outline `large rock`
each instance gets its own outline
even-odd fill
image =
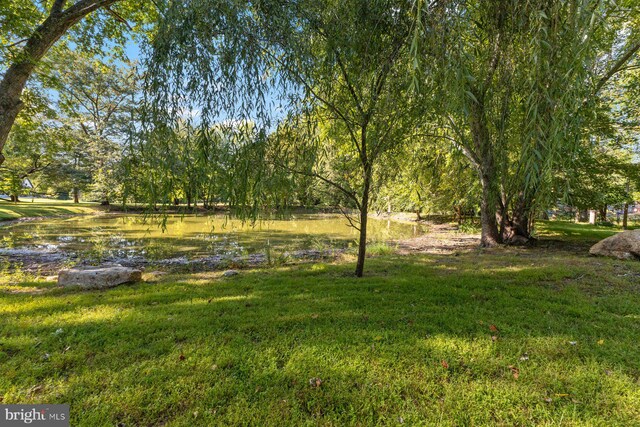
[[[124,283],[130,283],[142,281],[142,272],[136,269],[119,266],[110,266],[108,267],[90,267],[76,268],[61,270],[58,275],[58,285],[65,286],[79,286],[86,289],[98,289],[114,287]]]
[[[615,257],[621,259],[636,259],[640,260],[640,229],[636,229],[619,233],[603,240],[591,247],[590,252],[591,255]]]

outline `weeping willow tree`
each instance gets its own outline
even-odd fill
[[[140,150],[141,163],[149,172],[144,180],[145,201],[154,206],[165,207],[172,203],[181,179],[183,195],[195,200],[202,198],[213,200],[216,192],[240,215],[253,218],[270,194],[270,182],[258,165],[263,157],[264,143],[272,118],[272,92],[283,91],[289,86],[277,75],[265,54],[264,34],[267,30],[265,22],[277,25],[286,13],[285,2],[279,0],[267,1],[254,5],[233,1],[194,0],[182,2],[166,2],[155,34],[146,50],[146,74],[142,140]]]
[[[462,150],[477,172],[482,191],[481,210],[482,233],[481,244],[487,246],[530,238],[530,215],[537,206],[544,206],[551,189],[552,177],[577,148],[580,133],[589,117],[591,101],[602,86],[640,47],[635,34],[629,34],[622,40],[616,38],[631,13],[611,1],[587,0],[472,1],[462,0],[446,2],[443,18],[446,23],[436,45],[441,47],[433,57],[424,57],[439,64],[440,112],[443,126],[447,126],[455,136],[455,145]]]
[[[408,140],[429,98],[411,91],[410,52],[415,16],[414,1],[391,0],[307,1],[288,2],[268,1],[250,4],[232,2],[195,0],[169,4],[149,54],[148,107],[149,157],[159,171],[173,163],[174,156],[166,146],[180,121],[187,121],[200,129],[200,152],[206,152],[212,143],[207,131],[215,124],[252,121],[253,127],[243,129],[245,142],[241,156],[236,156],[226,182],[228,202],[241,213],[255,217],[261,207],[279,199],[274,194],[282,193],[283,176],[297,175],[317,179],[341,192],[346,202],[344,208],[356,209],[357,214],[353,217],[345,210],[351,225],[359,230],[357,276],[363,276],[367,238],[367,220],[371,202],[377,184],[374,180],[387,157]],[[160,200],[171,185],[171,176],[161,174],[153,178],[152,200]],[[289,113],[276,125],[273,112],[276,104]],[[297,127],[296,132],[286,131],[291,126]]]

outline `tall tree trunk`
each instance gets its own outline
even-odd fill
[[[623,223],[622,225],[624,230],[627,230],[628,228],[628,217],[629,203],[627,202],[625,202],[623,209],[624,209],[623,214]]]
[[[482,198],[480,206],[481,216],[481,246],[486,247],[497,246],[501,241],[501,237],[496,216],[499,197],[495,173],[495,161],[491,145],[491,140],[485,112],[481,94],[476,92],[476,102],[472,102],[469,116],[473,147],[473,152],[467,150],[467,155],[475,166],[479,174],[482,188]]]
[[[79,203],[79,190],[78,188],[74,188],[73,191],[73,202],[75,203]]]
[[[24,105],[20,98],[27,82],[38,63],[57,40],[66,33],[68,29],[90,13],[101,7],[108,6],[119,0],[80,0],[65,10],[61,10],[65,2],[60,0],[55,0],[49,15],[42,24],[38,26],[14,61],[6,71],[0,83],[0,166],[4,161],[3,150],[9,134],[18,114]]]
[[[355,274],[358,278],[363,276],[366,254],[367,232],[368,208],[370,187],[371,175],[370,167],[366,167],[360,210],[359,240],[357,264]]]
[[[481,247],[490,247],[495,246],[502,242],[498,227],[498,223],[496,215],[496,207],[495,194],[492,193],[491,188],[492,188],[491,177],[483,176],[481,180],[482,186],[482,198],[480,206],[481,220]]]

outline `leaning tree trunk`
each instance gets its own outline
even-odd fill
[[[482,197],[480,206],[481,216],[481,247],[489,247],[498,245],[501,241],[496,214],[499,197],[496,183],[494,154],[491,145],[491,140],[485,112],[481,94],[476,94],[476,101],[471,104],[470,115],[469,115],[474,154],[470,156],[471,161],[473,162],[479,174],[482,188]]]
[[[14,61],[6,71],[0,83],[0,166],[4,161],[3,150],[11,129],[19,113],[24,105],[21,99],[22,93],[37,64],[51,47],[68,29],[90,13],[101,7],[109,6],[119,0],[80,0],[65,10],[62,9],[66,1],[55,0],[49,15],[42,24],[38,26]]]

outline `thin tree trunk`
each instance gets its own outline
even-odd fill
[[[367,231],[368,209],[371,174],[368,166],[366,169],[363,187],[362,197],[360,209],[360,225],[359,223],[360,230],[357,265],[355,273],[356,277],[362,277],[364,272],[364,267],[366,255]]]
[[[626,201],[624,205],[623,218],[623,223],[622,225],[624,230],[627,230],[628,228],[628,217],[629,203],[627,202]]]
[[[68,29],[90,13],[101,7],[108,6],[119,0],[80,0],[63,11],[64,1],[55,1],[50,13],[43,23],[37,27],[26,43],[22,50],[8,68],[0,82],[0,166],[4,161],[3,150],[11,129],[19,113],[24,105],[20,98],[28,80],[38,63],[57,40],[66,33]]]

